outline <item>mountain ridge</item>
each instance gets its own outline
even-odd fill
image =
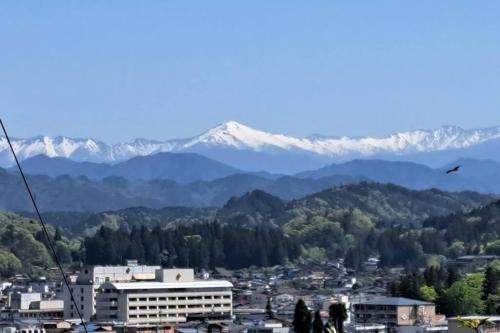
[[[184,139],[158,140],[139,139],[111,145],[94,139],[76,139],[60,136],[55,137],[41,136],[24,139],[12,139],[16,152],[21,160],[41,154],[51,157],[63,157],[78,161],[115,163],[139,156],[144,156],[162,152],[194,152],[230,165],[236,168],[251,171],[265,171],[293,173],[335,162],[385,155],[398,157],[402,159],[409,155],[424,154],[447,152],[454,156],[450,160],[468,156],[464,151],[491,142],[500,145],[500,126],[475,129],[465,129],[455,126],[445,126],[432,130],[419,130],[396,133],[381,137],[363,137],[359,138],[322,136],[318,135],[303,138],[271,133],[252,128],[234,121],[217,125],[199,135]],[[0,137],[0,165],[8,166],[13,163],[4,137]],[[273,168],[273,163],[280,165]]]

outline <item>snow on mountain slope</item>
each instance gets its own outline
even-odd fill
[[[481,129],[464,129],[453,126],[448,126],[433,130],[420,130],[393,134],[382,138],[351,138],[347,137],[333,138],[318,136],[307,138],[298,138],[257,130],[233,121],[230,121],[219,125],[197,136],[188,139],[160,141],[139,139],[130,142],[111,145],[91,139],[76,139],[64,137],[51,137],[43,136],[24,139],[12,139],[16,151],[21,159],[43,154],[52,157],[64,157],[79,161],[89,161],[114,163],[138,156],[148,155],[160,152],[174,152],[197,151],[203,153],[203,149],[220,149],[253,152],[251,153],[280,152],[307,153],[331,159],[344,158],[351,156],[362,157],[368,157],[383,154],[403,155],[408,154],[468,148],[492,140],[500,138],[500,126]],[[12,159],[5,138],[0,137],[0,165],[7,166],[12,164]]]

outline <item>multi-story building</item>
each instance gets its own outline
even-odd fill
[[[97,294],[101,285],[107,282],[119,282],[142,281],[155,280],[155,271],[161,267],[157,266],[142,266],[138,265],[134,262],[130,262],[127,266],[94,266],[84,267],[78,276],[71,283],[70,287],[72,291],[76,306],[82,315],[85,321],[89,321],[95,316],[95,302]],[[63,289],[64,309],[64,319],[74,319],[78,318],[78,313],[75,308],[75,305],[71,300],[70,294],[65,286]]]
[[[443,322],[445,317],[441,315],[437,315],[435,311],[435,305],[432,303],[405,298],[393,297],[383,297],[355,304],[354,305],[354,317],[356,325],[361,327],[369,325],[381,324],[387,327],[389,332],[400,331],[407,331],[409,330],[402,327],[418,326],[439,327]]]
[[[226,320],[232,318],[232,283],[222,280],[195,280],[193,269],[158,269],[155,281],[143,282],[109,282],[102,285],[96,299],[96,320],[100,322],[111,322],[125,324],[129,326],[151,326],[165,324],[174,324],[199,319]]]
[[[63,301],[54,299],[42,299],[41,293],[25,293],[15,292],[10,295],[10,303],[7,308],[0,310],[0,319],[9,321],[26,320],[32,319],[35,320],[59,320],[63,318]]]

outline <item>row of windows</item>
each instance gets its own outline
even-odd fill
[[[229,295],[217,295],[213,296],[190,296],[184,297],[186,296],[172,297],[147,297],[149,298],[144,297],[138,298],[134,297],[130,297],[129,300],[131,302],[137,302],[135,301],[143,302],[148,301],[152,302],[161,301],[172,301],[193,300],[202,300],[223,299],[229,299],[232,297]]]
[[[170,315],[162,314],[159,316],[156,314],[151,314],[147,315],[145,314],[142,314],[138,315],[130,315],[129,317],[130,319],[143,318],[159,318],[178,317],[185,317],[185,315],[179,314],[172,314]]]
[[[24,318],[35,318],[54,317],[61,317],[62,315],[62,313],[58,312],[52,312],[48,313],[19,313],[19,317]]]
[[[356,310],[381,310],[385,311],[390,310],[388,311],[393,311],[397,310],[397,307],[392,305],[370,305],[358,304],[354,306]]]
[[[356,314],[356,317],[359,318],[371,318],[386,319],[384,318],[391,319],[396,319],[397,317],[397,315],[391,314],[382,314],[378,315],[372,314]]]
[[[131,306],[130,305],[129,310],[155,310],[170,309],[174,309],[195,308],[203,308],[201,307],[209,308],[216,307],[231,306],[231,303],[222,303],[220,304],[203,304],[205,305],[200,304],[180,305],[172,305],[164,306],[166,305],[154,306]]]

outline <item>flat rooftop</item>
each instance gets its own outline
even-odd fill
[[[115,289],[119,290],[150,289],[176,289],[183,288],[187,289],[194,288],[232,288],[233,284],[227,281],[221,280],[197,280],[190,282],[136,282],[114,283],[106,283],[105,286],[111,286]]]
[[[402,306],[409,306],[430,305],[434,305],[433,303],[412,299],[400,297],[380,297],[382,298],[378,298],[371,300],[363,302],[357,303],[355,304],[374,305],[381,305]]]

